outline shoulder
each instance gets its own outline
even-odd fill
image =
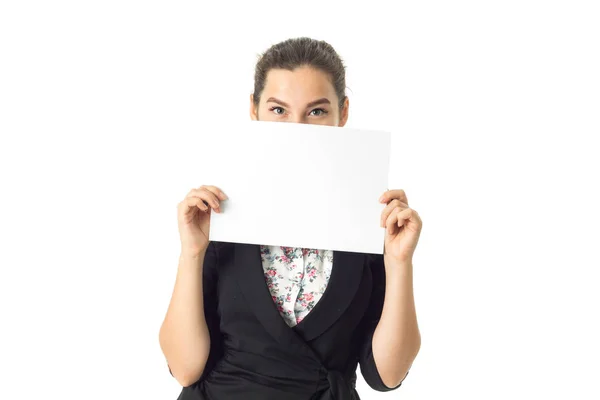
[[[219,266],[230,261],[232,259],[234,252],[234,243],[215,241],[210,241],[208,247],[207,252],[207,256],[209,255],[213,258],[215,266]]]
[[[385,294],[385,285],[386,277],[384,259],[382,254],[366,254],[366,267],[370,270],[372,286],[372,291],[371,296],[372,300],[376,303],[380,303],[382,301]]]
[[[365,254],[366,264],[370,269],[374,279],[380,279],[385,278],[385,270],[384,259],[382,254]]]
[[[227,252],[232,252],[233,250],[233,243],[224,242],[216,241],[210,241],[208,247],[210,252],[211,251],[217,253],[217,254]]]
[[[364,253],[365,258],[367,263],[370,265],[381,263],[383,263],[383,255],[381,254]]]

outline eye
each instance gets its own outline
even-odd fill
[[[310,113],[310,115],[317,116],[322,116],[328,114],[326,113],[328,112],[321,108],[319,108],[312,110]]]
[[[278,115],[282,115],[286,112],[285,111],[282,107],[277,106],[275,107],[271,107],[270,110],[271,111]]]

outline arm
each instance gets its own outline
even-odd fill
[[[414,302],[412,298],[412,282],[407,275],[395,274],[389,270],[389,261],[384,261],[384,255],[372,255],[369,264],[372,277],[372,291],[368,310],[364,320],[366,334],[364,338],[360,357],[361,373],[371,388],[382,392],[397,389],[407,375],[411,365],[419,350],[420,338],[414,315]],[[416,336],[406,334],[406,332],[416,332]]]
[[[388,388],[394,388],[400,385],[407,374],[420,349],[421,339],[417,322],[413,292],[413,278],[412,263],[398,264],[389,259],[385,259],[385,294],[383,307],[380,319],[373,335],[372,350],[375,364],[383,382]]]
[[[420,349],[421,339],[416,316],[413,291],[413,255],[416,248],[422,227],[422,222],[418,213],[409,207],[405,190],[391,190],[384,193],[378,201],[387,205],[382,212],[380,224],[386,229],[383,256],[377,256],[372,268],[374,280],[371,314],[371,326],[376,323],[374,330],[369,329],[373,336],[368,338],[363,354],[363,363],[366,367],[371,386],[378,390],[385,391],[395,389],[401,385]]]
[[[214,273],[216,262],[216,252],[212,241],[205,252],[198,255],[187,255],[183,253],[180,255],[176,281],[170,303],[159,333],[159,340],[161,348],[167,360],[171,373],[183,387],[189,386],[198,380],[204,371],[209,356],[211,345],[210,335],[205,314],[205,303],[208,297],[213,298],[210,288],[214,286]]]

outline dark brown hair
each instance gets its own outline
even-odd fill
[[[330,76],[331,82],[338,97],[340,110],[346,97],[345,92],[346,85],[345,82],[345,67],[341,58],[329,43],[305,37],[285,40],[272,46],[265,52],[260,57],[256,65],[254,81],[254,91],[253,96],[255,105],[259,105],[260,97],[264,89],[268,72],[272,69],[284,69],[292,71],[297,67],[308,66],[318,69],[326,73]]]

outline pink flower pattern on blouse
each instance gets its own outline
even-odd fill
[[[265,280],[274,302],[279,312],[287,324],[292,327],[301,322],[314,307],[321,298],[327,287],[331,274],[333,263],[333,251],[277,246],[261,246],[261,257]]]

